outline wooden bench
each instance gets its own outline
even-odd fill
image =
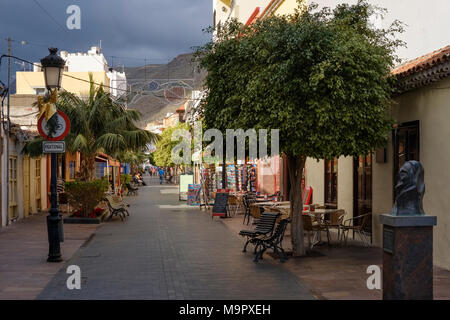
[[[114,200],[112,196],[106,196],[104,199],[107,205],[110,214],[107,220],[111,220],[113,216],[119,216],[123,222],[125,216],[129,216],[129,213],[127,209],[127,205],[122,202],[117,202],[119,201]]]
[[[254,230],[241,230],[238,235],[248,238],[243,248],[243,252],[246,252],[246,249],[249,243],[253,243],[254,245],[256,239],[260,236],[271,235],[273,232],[276,221],[280,214],[277,212],[263,212],[260,217],[256,226]],[[255,248],[255,254],[256,252],[256,246]]]
[[[270,248],[273,249],[274,253],[277,254],[281,262],[287,261],[287,255],[282,247],[282,243],[287,226],[290,221],[289,219],[282,219],[278,224],[275,231],[272,235],[268,236],[257,237],[254,241],[255,245],[255,255],[254,262],[257,263],[259,259],[262,259],[265,251]]]

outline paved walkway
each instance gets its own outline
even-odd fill
[[[288,270],[280,268],[278,260],[264,259],[265,263],[253,264],[251,253],[241,253],[243,241],[218,219],[212,220],[210,215],[195,208],[187,208],[185,204],[178,201],[177,187],[156,184],[154,179],[148,186],[140,188],[139,196],[126,199],[131,205],[131,215],[124,223],[118,219],[101,226],[87,246],[80,248],[73,258],[57,274],[40,294],[37,299],[284,299],[310,299],[314,298],[307,286]],[[81,267],[82,279],[82,290],[67,290],[65,267],[73,264]]]
[[[279,265],[280,269],[286,269],[296,275],[300,280],[314,289],[315,294],[321,298],[337,300],[382,300],[382,289],[368,290],[367,285],[367,267],[371,265],[378,265],[382,270],[382,249],[378,247],[365,247],[361,242],[349,239],[347,247],[339,245],[336,233],[332,233],[331,247],[325,245],[315,246],[313,251],[305,257],[291,258],[286,262]],[[434,266],[434,300],[450,300],[450,271]],[[243,216],[223,220],[224,224],[236,235],[242,228]],[[284,238],[283,247],[289,250],[292,248],[289,227]],[[325,232],[322,236],[325,238]]]
[[[49,282],[62,266],[62,263],[46,263],[48,252],[48,241],[46,221],[47,214],[41,213],[19,221],[6,228],[0,228],[0,300],[7,299],[35,299],[45,286]],[[94,232],[98,225],[66,225],[64,227],[64,236],[65,240],[61,245],[62,257],[66,262]]]

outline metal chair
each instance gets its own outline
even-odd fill
[[[336,211],[329,214],[329,219],[324,221],[327,225],[328,229],[332,228],[336,228],[338,232],[338,241],[340,241],[340,237],[341,231],[343,227],[343,222],[346,212],[345,210],[341,209],[340,210],[336,210]]]
[[[238,200],[237,196],[233,195],[229,195],[228,200],[228,216],[231,217],[235,216],[240,206],[239,200]]]
[[[320,242],[320,234],[322,231],[326,231],[327,235],[328,245],[330,245],[330,236],[328,227],[320,218],[312,216],[308,214],[304,214],[303,216],[302,214],[304,232],[305,231],[306,231],[308,235],[308,241],[310,249],[312,249],[316,244]],[[311,240],[311,233],[315,233],[314,234],[312,241]]]
[[[244,195],[243,200],[245,210],[243,222],[244,225],[247,218],[247,226],[250,222],[250,218],[252,217],[251,212],[251,204],[255,202],[255,198],[250,195]]]
[[[370,239],[369,235],[366,231],[366,227],[371,223],[372,216],[371,212],[366,214],[360,215],[352,218],[346,219],[343,223],[341,228],[342,232],[342,238],[345,242],[345,245],[347,245],[348,233],[351,230],[359,236],[365,246],[370,246]],[[361,224],[355,225],[355,222],[361,220]]]

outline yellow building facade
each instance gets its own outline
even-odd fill
[[[269,17],[273,15],[286,15],[293,14],[297,8],[301,5],[305,8],[306,6],[306,0],[301,0],[303,1],[299,2],[296,0],[273,0],[269,2],[269,3],[265,8],[260,17],[261,18]]]
[[[16,94],[42,94],[45,89],[45,84],[43,72],[39,71],[40,72],[16,72]],[[89,72],[69,72],[65,71],[62,78],[61,87],[65,90],[80,96],[88,96],[90,87],[89,78]],[[95,72],[90,72],[93,77],[93,81],[98,84],[102,84],[109,86],[110,80],[105,71],[97,71]],[[105,91],[109,92],[109,87],[105,87]]]

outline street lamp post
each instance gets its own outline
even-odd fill
[[[51,157],[51,208],[47,217],[47,223],[49,246],[49,253],[47,261],[50,262],[62,262],[60,246],[60,228],[61,218],[59,214],[57,195],[57,154],[52,152]],[[49,91],[54,90],[58,90],[60,87],[62,74],[65,63],[63,59],[56,54],[59,49],[53,48],[49,48],[50,54],[41,60],[42,69],[43,69],[46,87]]]

